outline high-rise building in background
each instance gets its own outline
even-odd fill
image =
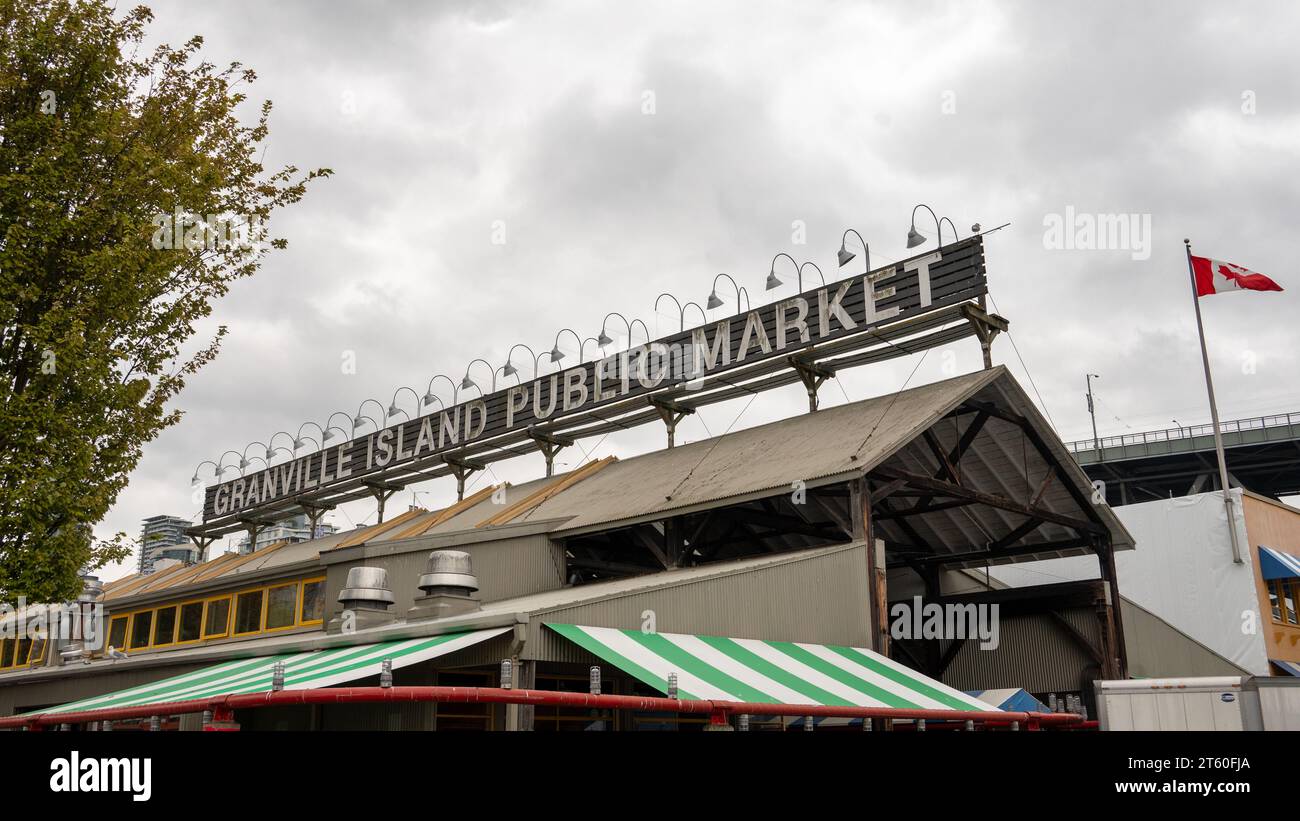
[[[338,529],[333,525],[322,522],[318,524],[313,534],[310,521],[304,513],[277,522],[261,531],[258,536],[254,550],[259,550],[271,544],[284,541],[299,542],[330,535]],[[239,552],[244,553],[249,552],[249,541],[247,535],[239,542]]]
[[[192,526],[192,522],[178,517],[167,515],[157,515],[143,520],[140,540],[139,563],[138,568],[140,573],[147,574],[159,568],[159,563],[177,561],[192,563],[198,559],[198,549],[183,531]]]

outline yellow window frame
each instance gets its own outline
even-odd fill
[[[159,647],[170,646],[175,644],[178,633],[179,623],[179,605],[173,604],[164,604],[154,609],[152,618],[151,629],[151,637],[153,640],[151,647]],[[159,614],[165,610],[175,610],[176,614],[173,620],[171,634],[167,641],[163,642],[156,641],[157,636],[158,620]]]
[[[306,579],[303,579],[298,582],[299,586],[298,598],[296,607],[295,618],[297,626],[310,626],[322,624],[324,620],[323,616],[324,608],[322,608],[322,618],[311,620],[303,620],[303,607],[305,603],[305,590],[307,585],[317,583],[325,584],[326,576],[320,576]]]
[[[137,650],[147,650],[152,646],[153,630],[153,608],[146,608],[131,613],[126,640],[126,651],[129,652]],[[150,614],[150,621],[148,635],[148,642],[142,645],[133,645],[135,623],[136,617],[147,613]]]
[[[243,637],[255,635],[264,632],[267,602],[266,587],[253,587],[234,593],[231,611],[231,623],[230,628],[232,637]],[[239,597],[255,593],[262,593],[259,621],[257,628],[251,631],[239,632],[234,632],[237,619]]]
[[[296,580],[292,581],[273,584],[263,589],[263,601],[262,632],[276,632],[293,629],[299,625],[300,612],[300,605],[302,597],[302,582]],[[270,600],[272,591],[296,585],[297,591],[294,597],[292,618],[289,624],[273,628],[269,626]]]
[[[14,666],[13,659],[17,653],[17,638],[7,638],[0,640],[0,670],[9,669]]]
[[[104,639],[104,651],[111,643],[114,625],[119,621],[124,621],[126,625],[123,632],[122,646],[112,645],[115,649],[122,651],[126,651],[126,646],[129,642],[130,628],[130,614],[123,614],[110,616],[108,629]]]
[[[200,598],[180,602],[175,605],[177,609],[177,617],[174,635],[175,639],[174,644],[178,646],[194,644],[203,641],[203,633],[206,626],[206,600]],[[194,639],[180,641],[181,616],[186,606],[198,604],[200,608],[199,636]]]
[[[33,639],[33,640],[26,665],[30,667],[34,664],[45,660],[47,655],[50,642],[49,638],[44,639]],[[36,647],[39,642],[41,649],[39,655],[33,656]]]
[[[229,637],[233,619],[233,596],[228,594],[208,598],[204,600],[203,624],[201,631],[201,641],[224,638]],[[212,604],[223,600],[228,601],[227,616],[223,633],[208,633],[208,613]]]

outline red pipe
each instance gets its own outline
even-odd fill
[[[517,689],[432,686],[401,687],[348,687],[277,691],[123,707],[0,718],[0,729],[72,724],[213,711],[215,720],[225,720],[234,710],[263,708],[272,706],[341,703],[420,702],[495,703],[706,714],[719,718],[737,714],[898,719],[925,719],[935,721],[975,721],[996,726],[1019,722],[1026,730],[1041,725],[1077,725],[1083,718],[1075,714],[911,709],[899,708],[775,704],[698,700]]]

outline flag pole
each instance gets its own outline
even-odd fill
[[[1221,432],[1200,308],[1193,265],[1189,239],[1184,239],[1199,339],[1202,355],[1205,378],[1213,426],[1215,444],[1222,490],[1230,537],[1234,563],[1243,564],[1236,526],[1232,498],[1229,492],[1229,483]]]

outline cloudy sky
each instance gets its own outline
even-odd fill
[[[661,291],[703,303],[715,274],[728,272],[760,298],[770,259],[780,250],[832,272],[842,230],[853,226],[869,240],[874,267],[903,257],[911,207],[926,202],[966,234],[972,224],[1011,226],[985,239],[993,306],[1013,323],[993,352],[1042,403],[1063,439],[1089,437],[1083,374],[1097,372],[1098,424],[1103,435],[1209,421],[1182,244],[1270,275],[1289,289],[1283,294],[1234,294],[1202,300],[1224,418],[1300,409],[1300,266],[1289,246],[1300,204],[1300,89],[1293,48],[1300,4],[1155,4],[1107,3],[508,3],[160,2],[155,2],[154,40],[175,43],[203,34],[207,60],[244,62],[260,74],[252,94],[274,100],[267,165],[329,166],[336,172],[271,226],[291,244],[221,302],[201,334],[229,325],[224,351],[180,396],[185,419],[153,442],[99,532],[138,531],[140,518],[162,512],[197,518],[200,505],[188,481],[198,463],[374,397],[386,405],[399,385],[423,389],[434,373],[459,377],[475,356],[500,364],[514,342],[548,350],[561,326],[594,337],[609,310],[645,320],[653,332],[674,330],[677,312],[652,308]],[[850,372],[821,392],[830,406],[911,386],[980,367],[978,344],[971,339],[951,349]],[[1072,214],[1132,215],[1151,232],[1122,249],[1053,248],[1044,223],[1063,218]],[[751,405],[713,405],[683,423],[678,437],[688,441],[798,413],[806,401],[795,385]],[[589,456],[630,455],[663,446],[663,430],[648,427],[586,442],[560,455],[561,470]],[[388,511],[454,501],[454,480],[446,477],[394,497]],[[482,481],[523,480],[541,474],[541,456],[497,463]],[[332,514],[341,528],[375,520],[374,503],[356,502]],[[933,222],[924,214],[916,227],[933,237]]]

